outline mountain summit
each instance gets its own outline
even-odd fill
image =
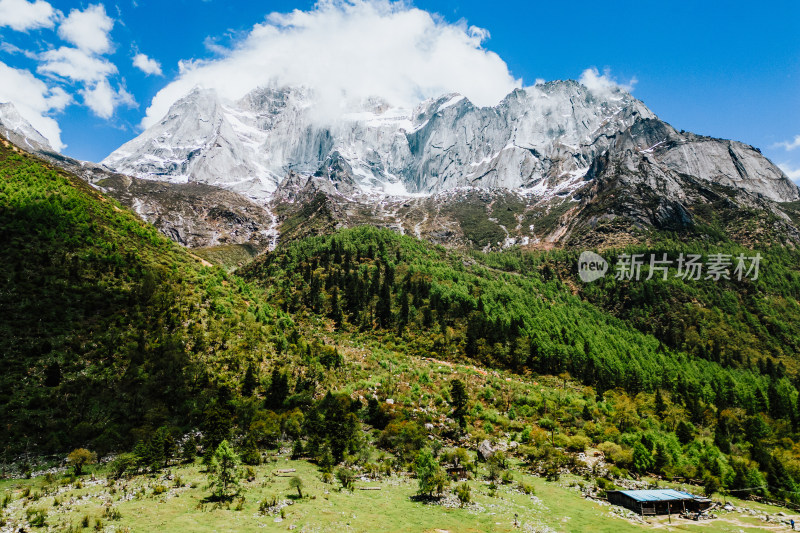
[[[260,205],[277,221],[273,232],[289,238],[363,224],[387,227],[440,243],[489,249],[516,244],[545,245],[582,241],[589,230],[622,217],[627,232],[649,227],[676,231],[708,223],[706,204],[768,211],[789,225],[793,217],[780,205],[800,200],[800,189],[756,149],[742,143],[678,131],[661,120],[640,101],[619,88],[591,89],[575,81],[555,81],[513,91],[494,107],[478,107],[458,93],[424,101],[413,109],[398,108],[378,97],[350,103],[336,114],[321,109],[312,90],[300,87],[262,87],[234,102],[222,100],[214,91],[197,88],[175,103],[163,120],[108,156],[102,163],[117,172],[149,180],[206,184],[243,194]]]
[[[0,103],[0,134],[15,144],[27,150],[34,152],[54,152],[48,140],[25,119],[20,114],[12,102]]]
[[[578,189],[597,157],[620,144],[617,140],[625,135],[634,150],[654,155],[648,163],[672,171],[732,185],[777,201],[798,200],[798,190],[779,169],[754,149],[738,143],[680,134],[660,121],[643,103],[620,89],[592,90],[574,81],[556,81],[513,91],[495,107],[478,107],[456,93],[423,102],[412,110],[396,108],[378,98],[357,103],[335,118],[321,116],[310,89],[272,86],[255,90],[236,102],[222,101],[213,90],[196,89],[174,104],[162,121],[108,156],[102,163],[116,171],[140,177],[172,181],[195,181],[221,186],[264,200],[270,199],[289,172],[310,175],[322,171],[326,161],[339,158],[348,166],[354,194],[427,195],[464,187],[497,188],[525,191],[541,197]],[[641,126],[650,119],[659,123],[659,128]],[[671,150],[658,151],[667,144]]]

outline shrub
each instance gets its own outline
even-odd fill
[[[47,513],[41,509],[26,509],[26,518],[30,525],[38,528],[46,526]]]
[[[341,467],[336,470],[336,477],[342,485],[343,488],[352,491],[354,488],[355,477],[355,473],[351,470],[347,468]]]
[[[103,517],[108,520],[112,521],[121,520],[122,516],[121,512],[116,508],[112,506],[108,506],[104,508]]]
[[[236,501],[237,501],[236,505],[234,508],[235,511],[239,511],[243,510],[246,499],[245,497],[240,495],[237,499]]]
[[[589,447],[590,441],[588,437],[581,435],[576,435],[569,438],[566,446],[569,451],[574,452],[583,452]]]
[[[600,444],[597,448],[604,453],[606,460],[611,462],[622,468],[627,468],[633,464],[633,450],[628,448],[624,448],[617,444],[607,441]]]
[[[563,434],[558,434],[553,437],[553,442],[556,447],[563,448],[567,448],[570,442],[570,438]]]
[[[534,494],[535,490],[534,486],[523,481],[520,481],[517,486],[518,490],[524,494],[529,495]]]
[[[82,476],[83,466],[96,463],[97,458],[96,454],[84,448],[73,449],[67,457],[67,463],[73,466],[76,476]]]
[[[109,466],[112,476],[117,479],[121,478],[124,475],[135,470],[136,468],[136,459],[134,455],[129,453],[125,454],[121,454],[111,462]]]
[[[471,488],[468,483],[463,483],[456,487],[456,495],[460,503],[461,507],[465,506],[471,502]]]
[[[617,489],[614,483],[604,478],[598,478],[596,481],[599,489],[603,491],[613,490]]]
[[[277,497],[274,495],[266,498],[259,503],[259,513],[264,514],[268,514],[272,508],[276,507],[278,503]]]

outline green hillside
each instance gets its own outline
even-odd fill
[[[216,468],[211,456],[228,440],[245,464],[258,468],[269,451],[293,458],[320,498],[329,485],[347,490],[354,476],[373,476],[395,487],[428,464],[433,481],[411,502],[412,486],[389,496],[422,507],[430,494],[456,495],[456,484],[443,474],[443,465],[461,464],[483,506],[505,493],[517,500],[529,500],[524,481],[535,475],[538,492],[568,499],[552,508],[573,505],[560,478],[579,475],[595,496],[644,476],[704,485],[706,492],[800,501],[800,443],[797,381],[800,313],[799,252],[783,247],[761,247],[762,271],[758,281],[617,281],[609,277],[588,286],[576,279],[577,251],[474,253],[453,251],[386,230],[364,227],[290,241],[231,274],[165,239],[130,212],[75,177],[5,145],[0,148],[0,348],[4,370],[0,375],[0,439],[4,464],[19,473],[53,453],[58,459],[79,446],[105,455],[122,454],[103,474],[145,482],[173,467],[196,477],[198,452],[209,470]],[[666,234],[653,236],[650,246],[602,252],[609,259],[620,253],[738,253],[747,251],[732,242],[685,240]],[[508,448],[499,459],[477,464],[474,451],[483,440]],[[593,505],[574,512],[581,525],[600,516]],[[579,455],[603,453],[603,467],[587,467]],[[247,484],[241,493],[263,499],[266,485]],[[17,502],[30,500],[21,486],[8,487]],[[213,250],[206,258],[231,257],[231,250]],[[558,524],[539,513],[535,519],[552,527]],[[351,509],[337,496],[335,512]],[[195,513],[173,502],[175,513]],[[460,513],[449,524],[464,524]]]
[[[229,379],[244,372],[243,361],[265,358],[276,350],[272,332],[278,315],[251,293],[250,287],[218,268],[204,267],[200,260],[159,234],[155,229],[78,179],[4,144],[0,149],[0,317],[0,351],[4,367],[0,375],[0,439],[8,460],[22,450],[32,453],[55,452],[86,444],[100,451],[134,445],[140,433],[167,423],[189,428],[229,383]]]
[[[597,445],[607,439],[629,451],[645,449],[644,463],[622,461],[622,467],[698,479],[718,478],[732,490],[762,485],[792,498],[800,465],[794,452],[798,415],[794,371],[798,329],[791,327],[798,322],[796,252],[766,249],[760,280],[716,285],[711,281],[620,283],[610,278],[598,285],[576,288],[577,252],[481,254],[466,256],[383,230],[360,228],[290,244],[242,269],[244,278],[261,283],[271,302],[293,316],[312,334],[326,321],[342,339],[360,339],[413,356],[478,364],[529,376],[550,375],[587,384],[576,404],[586,406],[580,413],[555,409],[559,424],[570,437],[584,436]],[[540,417],[547,417],[547,405],[532,413],[525,398],[510,398],[500,413],[542,428]],[[702,248],[673,242],[669,251],[739,252],[732,243]],[[659,327],[664,322],[681,334],[670,340]],[[723,462],[702,464],[715,454]],[[631,408],[611,408],[608,402]],[[779,315],[766,311],[781,308]]]

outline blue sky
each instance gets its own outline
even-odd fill
[[[500,71],[494,57],[455,53],[452,60],[460,65],[467,86],[474,67],[474,79],[492,76],[506,68],[511,76],[496,84],[471,90],[504,90],[512,79],[527,86],[539,79],[577,79],[585,69],[595,67],[622,84],[633,84],[633,94],[674,127],[702,134],[744,141],[760,149],[796,180],[800,180],[800,2],[778,1],[759,6],[744,1],[673,2],[532,2],[418,1],[406,5],[435,15],[437,31],[462,30],[461,48],[473,46],[496,53],[504,64]],[[96,162],[139,132],[153,98],[166,87],[179,91],[180,61],[223,61],[236,48],[256,42],[250,32],[270,14],[320,10],[313,2],[238,2],[211,0],[88,2],[0,0],[0,70],[0,97],[57,122],[66,155]],[[375,58],[388,64],[401,63],[403,31],[414,30],[397,26],[397,44],[385,47],[384,57]],[[147,73],[133,64],[138,53],[146,55],[137,62]],[[410,77],[425,70],[411,66]],[[462,43],[478,35],[480,43]],[[54,123],[40,121],[42,128],[52,128]],[[354,28],[336,18],[351,33]],[[155,106],[151,113],[160,113],[163,106]],[[488,29],[488,35],[469,27]]]

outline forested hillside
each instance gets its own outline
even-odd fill
[[[757,476],[766,475],[777,493],[787,493],[800,472],[793,440],[783,438],[795,434],[800,418],[794,368],[796,360],[798,305],[797,252],[765,248],[759,280],[731,280],[718,284],[711,280],[618,282],[611,276],[595,285],[582,285],[575,274],[578,252],[476,254],[467,256],[384,230],[360,228],[291,244],[250,264],[240,274],[263,285],[272,303],[302,322],[312,323],[325,316],[341,335],[376,337],[376,342],[396,346],[398,351],[415,356],[469,362],[526,375],[549,375],[578,380],[591,387],[585,391],[585,421],[596,422],[591,405],[611,398],[636,405],[627,413],[618,404],[604,421],[622,432],[610,440],[632,451],[643,445],[648,457],[662,457],[657,468],[645,461],[634,468],[721,479],[732,489],[763,485]],[[703,246],[665,240],[655,252],[738,253],[743,249],[731,243]],[[698,453],[697,446],[712,454],[732,455],[722,466],[700,466],[689,458]],[[571,427],[567,432],[598,443],[607,438],[609,428],[598,421],[591,431]],[[609,258],[618,253],[644,250],[607,251]]]
[[[0,375],[0,442],[10,460],[19,450],[35,453],[54,452],[89,443],[100,452],[133,445],[142,433],[168,423],[189,428],[229,385],[227,377],[243,373],[243,361],[270,356],[282,346],[273,334],[275,322],[290,323],[253,295],[247,285],[216,267],[208,266],[78,178],[3,144],[0,148],[0,347],[3,369]]]
[[[337,472],[345,486],[353,472],[409,472],[429,446],[442,461],[459,461],[457,446],[474,448],[484,439],[521,443],[512,453],[532,472],[554,478],[577,465],[576,454],[590,448],[602,450],[610,467],[603,475],[610,480],[646,474],[703,481],[709,491],[770,495],[796,500],[800,474],[798,393],[796,379],[798,336],[798,252],[785,248],[760,247],[763,261],[759,280],[619,282],[609,277],[588,286],[576,279],[577,251],[462,253],[389,231],[363,227],[285,243],[232,275],[208,264],[164,238],[130,212],[77,179],[7,145],[0,148],[0,271],[2,275],[0,339],[4,370],[0,378],[0,417],[5,461],[85,447],[101,453],[134,451],[115,466],[121,473],[159,470],[180,458],[192,462],[197,451],[208,456],[228,439],[246,463],[259,464],[264,449],[290,446],[294,456],[313,460],[327,481]],[[664,235],[652,240],[647,253],[738,253],[745,250],[730,242],[698,243]],[[604,256],[644,251],[643,247],[604,251]],[[494,480],[509,466],[493,465]]]

